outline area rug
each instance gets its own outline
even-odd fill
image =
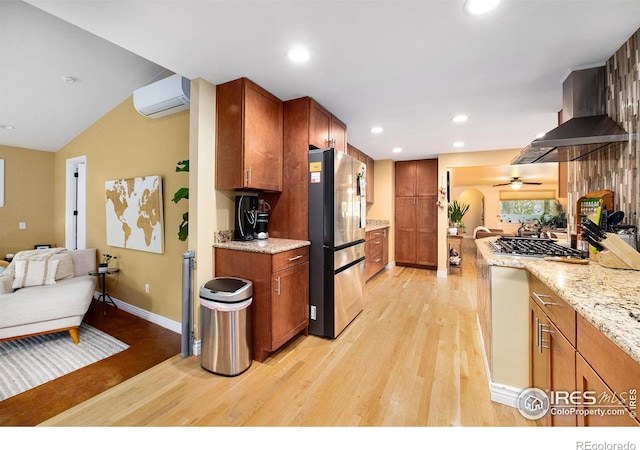
[[[61,332],[9,341],[0,343],[0,401],[23,392],[127,349],[128,345],[97,329],[83,323],[79,329],[80,344],[74,344],[68,332]]]

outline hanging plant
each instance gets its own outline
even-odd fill
[[[188,211],[182,214],[182,222],[179,226],[178,234],[179,240],[186,241],[188,234],[188,225],[189,215]],[[189,198],[189,188],[181,187],[174,195],[172,201],[177,204],[180,200]],[[189,172],[189,160],[178,161],[176,168],[176,172]]]

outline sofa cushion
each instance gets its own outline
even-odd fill
[[[49,261],[53,261],[55,260],[59,261],[55,275],[55,280],[57,281],[74,277],[75,275],[74,264],[73,259],[70,253],[65,250],[64,252],[54,255],[49,258]]]
[[[17,260],[15,266],[15,276],[13,282],[13,289],[17,289],[32,286],[37,286],[55,284],[55,274],[60,260],[33,261],[25,260]]]

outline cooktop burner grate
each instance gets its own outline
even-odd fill
[[[533,238],[525,237],[507,237],[503,236],[491,242],[491,246],[496,254],[519,256],[542,257],[547,256],[570,257],[583,259],[582,253],[578,250],[567,247],[557,244],[554,239]]]

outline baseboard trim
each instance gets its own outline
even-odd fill
[[[438,270],[437,273],[437,277],[440,278],[447,278],[448,276],[448,271],[445,270],[445,271]]]
[[[129,313],[153,323],[175,332],[181,334],[182,330],[182,326],[180,322],[174,321],[154,313],[150,312],[138,307],[127,303],[123,301],[112,297],[117,307]],[[101,292],[96,292],[95,296],[101,295]]]
[[[385,269],[389,270],[392,269],[396,266],[395,261],[393,261],[385,265]]]
[[[514,408],[517,408],[517,401],[522,389],[490,382],[490,399],[495,402]]]

